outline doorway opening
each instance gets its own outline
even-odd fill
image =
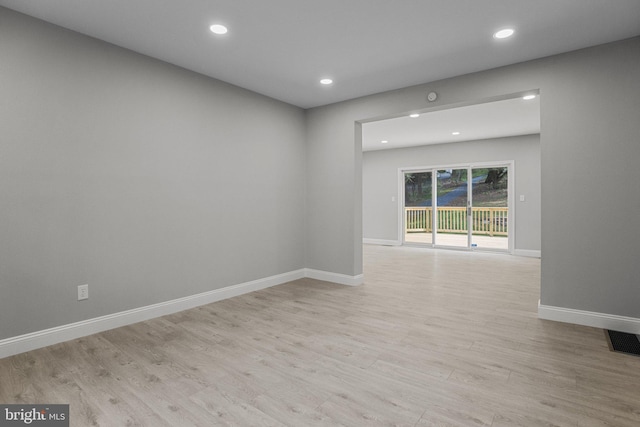
[[[434,246],[467,250],[492,250],[528,256],[539,256],[540,207],[540,98],[536,89],[482,100],[464,105],[437,106],[431,109],[377,118],[362,123],[362,175],[363,241],[369,244]],[[415,223],[410,233],[405,229],[409,223]],[[410,199],[423,195],[422,201]],[[530,93],[537,96],[524,96]]]

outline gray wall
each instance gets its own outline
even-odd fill
[[[515,215],[515,250],[540,251],[541,222],[540,217],[540,135],[527,135],[523,136],[444,144],[431,145],[409,148],[369,151],[363,153],[362,171],[363,179],[363,238],[399,241],[403,238],[398,235],[399,220],[398,205],[401,196],[398,192],[398,169],[402,168],[510,160],[514,160],[515,204],[512,208]],[[525,202],[518,202],[518,195],[525,195]],[[391,197],[396,197],[395,203]]]
[[[0,339],[164,301],[304,268],[305,119],[303,110],[0,8]],[[76,301],[76,287],[88,282],[91,299],[81,302]]]
[[[537,89],[541,93],[542,304],[640,318],[637,212],[640,207],[640,186],[636,186],[640,128],[640,38],[389,92],[305,111],[252,93],[23,16],[0,7],[0,339],[295,270],[304,267],[353,276],[362,273],[362,181],[361,122],[407,113],[460,106]],[[90,283],[90,301],[76,302],[76,286]],[[424,98],[431,89],[439,93],[438,101],[429,105]]]
[[[357,249],[362,240],[361,191],[357,177],[362,175],[361,163],[356,154],[360,141],[355,142],[354,123],[419,110],[427,111],[489,100],[499,96],[539,89],[541,96],[541,115],[542,269],[541,304],[640,318],[640,264],[637,260],[640,229],[637,225],[637,215],[640,210],[640,187],[637,183],[640,125],[640,37],[529,62],[453,78],[362,98],[307,111],[308,139],[310,146],[307,210],[321,225],[307,230],[307,265],[322,265],[326,270],[348,274],[359,273],[361,253]],[[439,100],[432,104],[426,103],[426,94],[432,90],[439,94]]]
[[[640,318],[640,266],[639,257],[640,227],[637,222],[640,211],[640,187],[638,177],[640,148],[640,37],[628,41],[576,52],[547,61],[551,76],[545,75],[545,93],[541,110],[542,136],[541,148],[543,209],[542,224],[542,304]],[[556,211],[565,212],[564,216],[552,215]]]

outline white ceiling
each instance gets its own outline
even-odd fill
[[[0,0],[0,4],[56,24],[304,108],[318,106],[375,93],[519,62],[640,35],[640,0],[276,0]],[[506,26],[514,26],[517,35],[507,40],[493,40],[492,33]],[[207,29],[213,23],[223,23],[229,27],[229,33],[223,37],[215,36]],[[331,77],[336,82],[328,88],[317,83],[322,77]]]
[[[522,97],[432,112],[422,114],[417,119],[406,116],[363,124],[362,132],[363,141],[362,146],[363,151],[368,151],[399,148],[424,145],[479,140],[493,138],[533,134],[540,133],[540,107],[539,96],[531,100],[523,100]],[[454,136],[452,132],[461,132]],[[383,145],[382,140],[388,141]]]

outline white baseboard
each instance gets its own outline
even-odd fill
[[[66,341],[166,315],[222,300],[307,277],[353,286],[362,283],[362,275],[353,276],[308,269],[300,269],[294,271],[227,287],[177,299],[78,322],[5,339],[0,341],[0,358],[6,357]]]
[[[305,271],[305,277],[342,284],[342,285],[355,286],[361,285],[363,282],[363,274],[352,276],[342,274],[323,271],[306,268]]]
[[[640,334],[640,319],[603,313],[586,311],[560,307],[541,305],[539,302],[538,311],[538,317],[541,319],[557,321],[618,331],[635,334]]]
[[[11,338],[0,340],[0,358],[97,333],[185,310],[262,289],[299,279],[304,277],[304,269],[298,270],[223,288],[147,306],[56,327]]]
[[[517,256],[528,257],[541,258],[541,251],[539,250],[534,250],[514,249],[513,254]]]
[[[403,244],[400,241],[396,240],[374,239],[367,238],[363,238],[363,244],[379,245],[392,246],[399,246]]]
[[[374,239],[368,238],[363,238],[363,244],[379,245],[390,246],[402,246],[402,242],[397,240]],[[518,256],[526,257],[541,258],[541,250],[534,250],[516,249],[513,251],[513,255]],[[408,245],[411,246],[411,244]]]

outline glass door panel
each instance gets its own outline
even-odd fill
[[[437,216],[436,226],[435,244],[440,246],[469,247],[469,232],[467,223],[468,191],[468,169],[443,169],[437,171],[436,218]]]
[[[404,241],[407,243],[433,244],[432,231],[433,222],[432,207],[432,171],[425,171],[423,172],[406,172],[404,175],[404,202],[405,220]]]
[[[508,250],[508,226],[507,222],[508,214],[508,167],[477,168],[472,169],[472,198],[473,202],[472,215],[472,248],[500,249]]]

